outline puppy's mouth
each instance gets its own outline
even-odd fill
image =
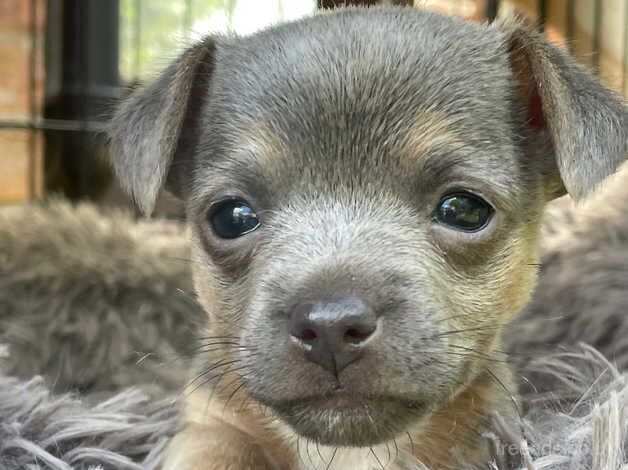
[[[390,440],[404,432],[407,428],[427,415],[428,407],[424,402],[389,396],[367,396],[341,392],[335,392],[330,394],[310,397],[274,403],[271,406],[283,421],[287,423],[300,435],[325,445],[336,446],[370,446]]]

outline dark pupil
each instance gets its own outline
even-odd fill
[[[259,220],[251,207],[240,201],[227,201],[220,204],[212,213],[210,218],[213,228],[217,235],[223,238],[235,238],[245,234],[257,228],[259,224]]]
[[[448,197],[442,201],[439,208],[438,217],[441,222],[465,230],[476,230],[485,225],[490,215],[490,207],[483,201],[474,197],[462,195],[457,195]]]

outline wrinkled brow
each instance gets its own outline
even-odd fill
[[[386,149],[387,158],[373,159],[372,164],[382,166],[371,172],[365,172],[371,183],[386,184],[382,181],[372,181],[384,175],[396,175],[398,184],[418,197],[425,193],[435,191],[448,184],[457,185],[458,189],[474,190],[491,199],[493,203],[507,210],[517,209],[520,183],[517,178],[518,167],[512,164],[517,159],[504,157],[470,139],[461,132],[455,123],[434,113],[423,113],[414,125],[410,127],[403,137]],[[302,161],[294,151],[267,127],[254,126],[239,134],[224,156],[213,155],[201,162],[196,175],[192,198],[199,204],[204,204],[218,193],[230,192],[245,197],[250,195],[263,199],[287,186],[295,184],[305,175],[304,181],[320,178],[324,173],[317,174],[317,167],[331,163],[336,171],[347,171],[321,156],[321,161]],[[271,205],[277,201],[258,201]]]

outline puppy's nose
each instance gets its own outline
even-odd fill
[[[352,296],[328,302],[305,302],[298,305],[292,313],[290,333],[296,345],[305,351],[306,357],[336,375],[348,365],[359,358],[366,343],[376,335],[379,329],[376,315],[365,302],[356,297]]]

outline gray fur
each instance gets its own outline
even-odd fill
[[[40,377],[22,381],[0,375],[0,467],[4,470],[65,470],[76,469],[133,470],[158,468],[168,441],[180,426],[173,398],[155,401],[138,390],[127,389],[105,401],[93,405],[80,397],[68,395],[52,395]],[[628,374],[620,372],[592,348],[583,348],[562,355],[550,356],[537,361],[529,367],[561,379],[553,382],[560,383],[542,401],[538,395],[523,396],[530,401],[524,419],[506,422],[496,415],[481,444],[491,449],[489,468],[504,470],[514,469],[551,470],[583,469],[610,470],[628,464]],[[520,441],[518,431],[522,428],[527,439]],[[471,468],[463,460],[458,468]]]
[[[128,388],[108,399],[92,405],[83,398],[67,394],[53,395],[40,376],[26,381],[0,375],[0,467],[4,470],[101,470],[105,469],[128,470],[146,470],[159,468],[163,452],[169,440],[179,427],[179,415],[172,398],[156,400],[136,389]]]
[[[81,390],[91,393],[112,391],[131,384],[151,388],[154,383],[175,388],[182,385],[181,377],[173,370],[183,366],[193,350],[192,340],[204,315],[193,298],[189,267],[189,251],[185,231],[179,225],[165,221],[157,223],[135,223],[127,213],[115,210],[99,210],[85,203],[74,207],[60,201],[52,201],[46,204],[29,206],[28,210],[5,208],[0,213],[0,343],[9,344],[12,361],[4,365],[6,373],[24,378],[37,374],[47,374],[55,391]],[[186,344],[188,351],[180,351],[180,346]]]
[[[572,345],[584,340],[599,350],[621,370],[628,369],[628,309],[628,220],[625,214],[628,197],[628,164],[614,175],[585,203],[576,205],[567,198],[559,199],[549,205],[544,217],[543,255],[538,286],[531,302],[505,333],[505,347],[510,352],[513,364],[525,365],[529,359],[527,355],[531,349],[539,354],[548,354],[555,350],[557,344]]]
[[[168,438],[179,428],[173,401],[181,397],[178,388],[186,373],[177,361],[164,361],[164,365],[145,372],[135,359],[107,355],[113,351],[106,341],[98,341],[89,349],[80,346],[84,339],[75,335],[50,335],[45,356],[37,348],[49,330],[47,321],[25,322],[35,308],[38,319],[53,318],[54,330],[88,331],[96,325],[101,339],[117,337],[116,349],[158,353],[161,344],[167,344],[184,357],[189,353],[189,341],[185,334],[173,334],[172,323],[146,317],[124,301],[130,291],[140,304],[155,305],[155,292],[147,288],[161,281],[163,292],[174,292],[192,282],[181,258],[189,256],[182,230],[160,221],[136,223],[123,213],[102,211],[88,205],[75,207],[59,202],[51,205],[1,209],[0,216],[3,260],[10,259],[0,278],[0,308],[3,331],[12,331],[15,324],[27,336],[2,336],[8,347],[0,349],[0,370],[20,371],[24,381],[0,375],[0,466],[3,470],[89,468],[156,468]],[[579,468],[611,469],[618,460],[628,465],[626,429],[628,413],[628,353],[619,347],[626,337],[612,334],[627,327],[628,290],[613,290],[625,277],[614,262],[616,255],[628,252],[628,228],[623,217],[615,216],[627,202],[625,172],[618,175],[601,194],[579,209],[558,200],[547,217],[544,262],[537,300],[525,314],[530,334],[514,329],[506,337],[514,358],[526,358],[516,377],[537,378],[536,384],[551,384],[546,393],[524,392],[525,422],[496,420],[484,436],[500,470],[518,468],[521,444],[516,434],[522,424],[531,454],[524,468],[561,470]],[[546,321],[564,313],[561,303],[583,291],[578,278],[567,275],[593,258],[601,261],[595,274],[611,280],[586,291],[587,304],[575,303],[569,310],[570,322]],[[55,387],[62,391],[80,384],[82,395],[51,394],[48,390],[58,378],[57,370],[49,365],[49,357],[66,348],[72,350],[74,365]],[[95,283],[105,283],[105,279],[92,277],[105,272],[106,283],[112,290],[111,295],[91,297],[90,308],[83,308],[72,298]],[[195,327],[197,310],[184,315],[168,294],[159,301],[171,306],[174,323],[184,332]],[[57,315],[57,302],[82,311],[79,317]],[[575,348],[578,341],[591,342],[608,354],[611,363],[589,348]],[[135,384],[144,389],[151,374],[156,374],[151,394],[124,389]],[[607,319],[593,327],[569,329],[569,324],[593,321],[600,315]],[[49,289],[53,279],[71,281],[73,289]],[[85,384],[84,371],[93,371],[99,379]],[[152,330],[150,345],[135,342]],[[33,302],[15,302],[12,294],[19,293]],[[121,335],[116,325],[126,323],[129,334]],[[35,374],[45,374],[45,381],[29,378]],[[555,356],[560,341],[567,350]],[[626,426],[606,427],[623,419]],[[58,262],[63,253],[73,262]],[[103,309],[111,311],[109,318],[99,314]],[[154,395],[170,397],[155,402]],[[537,341],[542,333],[548,343]],[[562,293],[556,303],[556,289]],[[103,358],[110,362],[103,370]],[[572,405],[581,397],[572,414]],[[573,452],[585,448],[590,452]],[[122,393],[107,401],[112,394]]]
[[[521,25],[477,25],[414,9],[345,9],[269,29],[246,38],[209,38],[190,49],[156,81],[124,103],[113,124],[114,168],[145,210],[152,208],[159,184],[166,178],[177,181],[193,231],[192,259],[201,300],[209,315],[209,334],[233,338],[238,348],[225,345],[199,357],[201,372],[229,357],[237,362],[241,384],[251,397],[270,408],[298,432],[325,444],[370,445],[403,433],[476,379],[491,372],[481,354],[492,357],[501,342],[500,326],[514,317],[525,304],[534,282],[539,221],[545,202],[565,188],[576,198],[588,194],[626,158],[626,109],[623,103],[554,47]],[[287,331],[289,313],[301,299],[321,299],[349,293],[363,297],[386,323],[386,334],[337,378],[295,353]],[[442,196],[462,187],[484,196],[496,210],[487,228],[468,235],[433,223],[433,212]],[[213,234],[207,220],[209,206],[228,195],[249,201],[262,219],[262,228],[240,239],[225,241]],[[339,386],[369,399],[373,413],[319,412],[301,399],[330,395]],[[544,125],[536,129],[527,119],[530,112],[529,94],[540,98]],[[454,351],[453,341],[462,342],[472,355]],[[223,398],[232,393],[209,380]]]
[[[521,372],[527,376],[536,376],[555,385],[543,394],[532,391],[522,395],[522,401],[526,410],[524,419],[514,425],[497,417],[493,421],[492,430],[486,435],[494,457],[493,469],[524,468],[530,470],[607,470],[624,468],[628,461],[628,374],[620,372],[615,365],[593,348],[581,345],[563,352],[538,357]],[[517,425],[521,427],[525,439],[517,440]]]
[[[111,121],[110,130],[112,151],[118,156],[115,162],[114,169],[122,186],[128,191],[145,214],[150,214],[154,207],[158,192],[168,181],[170,190],[176,192],[184,190],[180,187],[178,174],[184,172],[185,158],[176,159],[177,154],[183,153],[187,150],[190,127],[194,127],[193,121],[196,117],[193,110],[201,104],[196,101],[200,98],[194,93],[198,82],[205,83],[204,79],[198,76],[210,74],[212,59],[212,41],[208,40],[187,51],[154,82],[136,92],[118,109],[117,114]]]
[[[510,20],[501,25],[509,38],[512,59],[516,77],[527,105],[537,96],[540,100],[549,139],[549,146],[541,145],[544,150],[548,147],[552,149],[547,158],[552,154],[559,174],[554,175],[556,185],[563,186],[573,198],[578,199],[587,195],[605,178],[616,170],[627,159],[628,145],[628,119],[623,98],[607,90],[589,72],[579,65],[564,51],[548,44],[538,32],[526,27],[522,23]],[[543,141],[542,132],[534,136],[534,140]]]

